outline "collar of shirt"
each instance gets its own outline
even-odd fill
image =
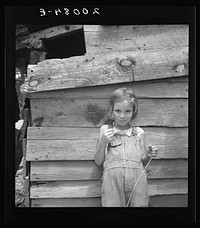
[[[126,135],[130,137],[132,133],[133,129],[132,130],[132,125],[131,127],[125,130],[120,130],[115,127],[113,128],[114,130],[114,134],[125,135]]]

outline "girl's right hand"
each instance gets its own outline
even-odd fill
[[[114,129],[112,128],[108,129],[103,129],[101,136],[101,140],[105,143],[109,143],[113,138],[114,134]]]

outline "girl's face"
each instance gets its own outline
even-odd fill
[[[130,102],[126,100],[123,100],[125,101],[115,103],[114,105],[113,112],[113,116],[116,124],[120,127],[124,128],[128,127],[128,126],[132,119],[133,109],[133,104]]]

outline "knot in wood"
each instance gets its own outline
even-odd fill
[[[184,64],[182,64],[177,66],[176,67],[176,71],[180,73],[184,70],[185,67]]]
[[[119,60],[119,58],[116,58],[117,62],[121,67],[126,68],[135,67],[136,63],[134,59],[129,57],[125,58],[127,59],[123,59]]]
[[[37,80],[32,80],[34,81],[30,81],[29,86],[33,87],[37,86],[38,82]]]
[[[122,59],[120,62],[121,65],[125,67],[128,67],[132,65],[132,62],[128,59]]]
[[[29,80],[28,86],[32,87],[36,87],[41,80],[38,76],[31,76]]]

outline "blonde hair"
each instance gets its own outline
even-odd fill
[[[112,116],[113,111],[115,102],[116,103],[119,102],[126,100],[132,103],[133,107],[133,113],[131,119],[132,120],[137,116],[138,108],[138,103],[137,98],[135,94],[131,89],[123,87],[124,88],[120,88],[112,92],[112,93],[109,100],[107,111],[107,115],[104,123],[107,124],[111,124],[115,121],[114,120]]]

